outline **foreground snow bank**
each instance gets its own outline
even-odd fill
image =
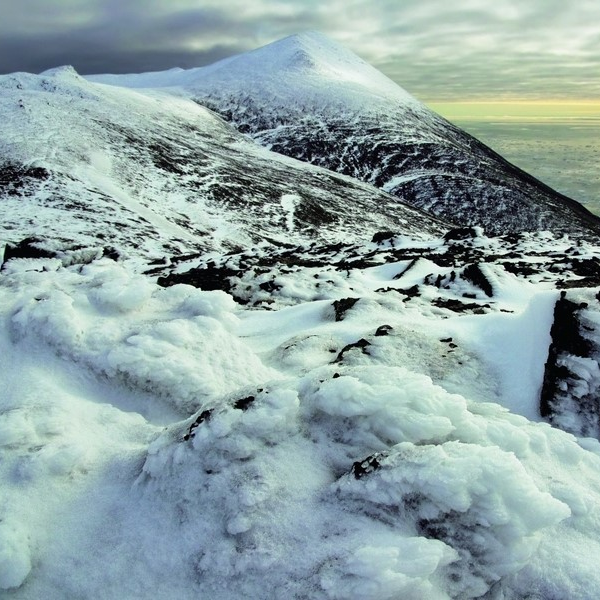
[[[81,274],[49,273],[28,273],[26,288],[15,305],[10,322],[13,340],[28,340],[35,345],[42,341],[60,355],[104,377],[118,380],[124,385],[151,391],[184,416],[190,414],[200,407],[206,398],[229,391],[249,382],[262,380],[272,374],[246,348],[234,333],[237,319],[233,313],[235,305],[231,297],[220,291],[202,292],[189,286],[176,286],[165,289],[158,287],[143,276],[129,274],[110,260],[82,268]],[[71,290],[64,290],[65,285],[74,286]]]
[[[3,500],[0,527],[0,584],[9,598],[121,597],[192,598],[309,598],[361,600],[452,598],[548,596],[585,599],[600,591],[600,577],[585,558],[583,547],[597,549],[600,536],[600,452],[595,441],[580,445],[573,436],[514,414],[499,405],[453,393],[456,382],[444,374],[435,385],[428,373],[442,370],[449,343],[438,339],[402,300],[377,303],[373,297],[358,301],[337,321],[329,302],[316,300],[278,311],[255,311],[245,316],[228,294],[203,291],[181,284],[164,289],[108,259],[86,265],[33,270],[34,263],[15,264],[3,273],[0,288],[3,398],[0,410],[0,441],[5,457],[0,466]],[[477,324],[500,318],[500,312],[445,323],[466,340],[482,340]],[[561,546],[579,549],[578,560],[565,564]],[[366,271],[362,292],[382,284]],[[457,369],[469,354],[457,348]],[[389,267],[376,273],[391,277],[398,269]],[[378,329],[361,345],[356,338]],[[380,327],[394,313],[394,327]]]
[[[27,539],[27,535],[17,526],[13,523],[9,523],[0,525],[0,589],[5,589],[17,587],[21,585],[31,570],[31,562],[29,546]]]
[[[531,562],[545,533],[572,514],[568,504],[553,497],[537,463],[555,459],[551,450],[541,457],[535,448],[553,430],[513,416],[495,405],[485,404],[485,417],[477,413],[479,406],[433,385],[428,378],[399,368],[381,367],[320,368],[298,381],[271,382],[251,396],[226,398],[219,407],[173,427],[151,446],[140,483],[164,503],[165,510],[185,515],[186,529],[196,532],[189,552],[200,557],[195,567],[216,598],[243,597],[245,591],[268,579],[270,592],[261,591],[261,597],[277,598],[293,590],[292,596],[356,599],[478,597]],[[585,455],[572,439],[566,439],[567,451],[561,468],[567,469]]]

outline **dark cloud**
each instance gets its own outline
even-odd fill
[[[600,98],[597,73],[600,62],[600,4],[595,0],[582,0],[570,4],[560,0],[458,0],[458,5],[442,0],[377,0],[331,0],[327,3],[305,0],[172,0],[168,3],[157,0],[19,0],[7,0],[0,5],[0,73],[21,70],[36,72],[62,64],[71,64],[81,73],[113,72],[118,73],[201,66],[302,30],[317,29],[352,49],[418,97],[426,100],[489,97],[573,97]]]
[[[211,63],[226,57],[244,51],[245,47],[233,44],[229,45],[215,45],[203,50],[190,50],[183,47],[165,47],[161,48],[143,47],[125,49],[98,39],[92,39],[76,35],[61,36],[56,35],[37,38],[44,52],[32,52],[30,40],[20,38],[4,39],[0,42],[0,72],[5,73],[12,72],[16,70],[37,73],[56,66],[70,64],[81,74],[110,73],[125,73],[164,70],[174,67],[190,68]],[[13,57],[19,57],[17,62]]]

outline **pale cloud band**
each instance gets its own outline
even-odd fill
[[[579,0],[571,3],[555,0],[460,0],[452,5],[445,0],[331,0],[327,3],[304,0],[172,0],[168,3],[155,0],[8,0],[0,5],[0,72],[23,70],[34,72],[62,64],[72,64],[81,73],[132,72],[204,65],[229,55],[248,50],[293,33],[311,29],[319,30],[353,50],[421,99],[531,98],[600,99],[600,3],[595,0]]]

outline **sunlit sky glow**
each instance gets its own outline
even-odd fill
[[[463,119],[488,121],[493,120],[507,121],[511,120],[539,122],[553,122],[574,120],[581,121],[589,120],[600,124],[600,102],[588,101],[486,101],[476,101],[430,102],[429,106],[437,112],[452,120],[459,120]]]
[[[439,102],[512,99],[521,100],[548,99],[570,101],[579,99],[600,102],[600,3],[596,0],[458,0],[454,3],[442,0],[252,0],[59,0],[5,0],[0,3],[0,72],[25,71],[36,72],[63,64],[72,64],[80,73],[135,72],[201,66],[300,31],[318,30],[352,49],[422,101]]]

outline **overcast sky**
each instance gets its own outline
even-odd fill
[[[0,0],[0,73],[22,70],[36,73],[57,65],[72,64],[81,74],[135,72],[201,66],[227,56],[248,50],[297,32],[316,29],[348,47],[424,101],[513,98],[518,99],[600,99],[600,0],[397,0],[71,0]]]

